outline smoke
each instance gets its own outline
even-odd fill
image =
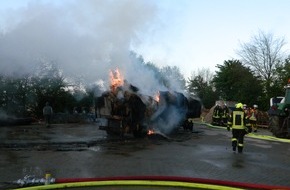
[[[133,43],[140,43],[139,37],[146,32],[157,13],[156,7],[152,1],[134,0],[84,0],[80,1],[65,1],[54,4],[50,2],[35,1],[31,1],[27,6],[7,11],[1,13],[2,18],[5,22],[0,27],[2,31],[0,35],[0,74],[10,75],[14,76],[33,73],[40,63],[45,62],[55,62],[67,77],[83,77],[87,83],[91,83],[102,80],[108,81],[108,74],[111,69],[120,68],[128,78],[138,80],[137,74],[141,72],[134,72],[134,63],[131,63],[129,57],[130,48]],[[150,74],[142,73],[144,78],[150,78]]]
[[[179,126],[183,124],[184,120],[185,119],[188,112],[188,100],[182,93],[165,91],[166,92],[160,92],[160,99],[158,103],[159,104],[158,109],[151,117],[151,121],[155,127],[158,126],[158,131],[159,129],[162,133],[169,134],[175,130],[178,129]]]
[[[18,76],[35,73],[35,70],[43,63],[54,63],[61,69],[64,76],[70,78],[82,79],[87,84],[96,84],[108,87],[109,75],[110,70],[118,68],[128,82],[140,89],[139,93],[150,96],[154,96],[159,91],[163,91],[167,90],[164,86],[160,86],[153,71],[145,68],[143,64],[137,63],[130,58],[131,47],[142,42],[142,37],[150,29],[158,16],[158,11],[157,6],[154,1],[146,0],[88,0],[72,1],[58,1],[60,3],[39,1],[31,1],[26,6],[0,13],[0,15],[4,21],[0,27],[2,30],[0,34],[0,74],[4,75]],[[171,120],[178,119],[180,114],[174,110],[167,115],[165,126],[172,124]],[[177,90],[173,88],[170,90]]]
[[[163,116],[158,115],[158,118],[155,114],[154,116],[152,119],[155,119],[155,121],[153,120],[153,125],[156,126],[157,126],[158,130],[163,133],[168,135],[169,134],[180,127],[181,123],[181,121],[185,118],[185,114],[179,112],[179,111],[176,107],[172,106],[168,106],[166,109],[166,111],[164,110],[162,110],[166,113],[161,113],[163,115],[167,114],[166,115],[166,117],[161,117]],[[160,114],[160,111],[159,109],[158,112]],[[153,118],[155,117],[157,118]]]

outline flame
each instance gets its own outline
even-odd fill
[[[160,95],[159,90],[156,95],[155,94],[154,98],[158,103],[160,100]]]
[[[123,77],[120,72],[119,69],[117,69],[114,71],[111,70],[109,74],[110,76],[110,80],[112,92],[113,90],[114,92],[116,88],[123,85],[124,82]]]
[[[154,130],[153,129],[149,129],[147,133],[149,135],[153,135],[154,134]]]

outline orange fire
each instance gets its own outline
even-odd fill
[[[109,74],[110,76],[111,87],[112,91],[115,91],[116,88],[123,85],[124,84],[124,80],[123,77],[120,72],[119,69],[117,69],[114,71],[111,70]]]
[[[154,134],[154,130],[153,129],[149,129],[147,133],[149,135],[153,135]]]

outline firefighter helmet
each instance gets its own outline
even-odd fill
[[[247,109],[247,105],[245,104],[243,104],[243,108],[244,110]]]
[[[236,106],[236,108],[243,108],[243,104],[242,103],[238,103],[234,106]]]

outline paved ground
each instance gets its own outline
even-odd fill
[[[44,176],[48,171],[56,178],[75,178],[125,176],[178,176],[222,180],[258,184],[290,186],[290,143],[261,139],[253,135],[245,138],[245,149],[243,154],[233,153],[230,144],[231,133],[224,129],[214,128],[199,124],[195,125],[196,133],[182,131],[169,138],[157,135],[139,139],[128,137],[124,139],[116,138],[108,138],[105,132],[98,129],[97,124],[88,124],[84,125],[72,124],[54,125],[50,128],[46,128],[42,125],[37,124],[24,126],[0,127],[0,189],[6,189],[5,182],[11,182],[27,175]],[[268,131],[260,129],[257,135],[271,135]]]

